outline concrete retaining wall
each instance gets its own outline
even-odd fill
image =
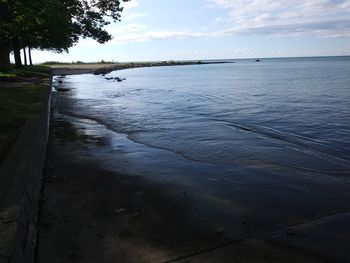
[[[34,262],[35,247],[37,239],[38,229],[37,223],[38,221],[39,203],[41,195],[43,174],[45,165],[48,136],[50,109],[51,87],[51,81],[47,81],[45,91],[45,102],[42,110],[40,114],[28,120],[25,124],[18,138],[9,155],[2,165],[0,173],[0,263],[24,263]]]

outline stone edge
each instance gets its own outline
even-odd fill
[[[42,82],[45,86],[44,95],[44,103],[42,111],[34,117],[27,120],[16,142],[1,167],[0,173],[3,178],[8,178],[6,193],[0,205],[0,262],[5,263],[34,262],[35,258],[35,251],[38,233],[38,223],[39,203],[41,198],[42,188],[42,183],[46,159],[46,154],[49,130],[50,110],[52,75],[48,81]]]

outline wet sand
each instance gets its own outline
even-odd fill
[[[233,181],[217,180],[221,175],[215,174],[215,166],[204,166],[202,174],[194,174],[190,169],[204,164],[183,159],[168,151],[153,148],[130,141],[125,135],[116,133],[91,119],[75,116],[68,110],[75,105],[69,105],[69,92],[54,95],[51,129],[44,194],[40,219],[40,234],[37,257],[39,262],[208,262],[350,262],[350,228],[348,223],[350,218],[350,185],[346,176],[340,177],[316,174],[292,173],[284,169],[272,171],[268,174],[255,174],[253,170],[245,170],[237,167]],[[179,158],[181,167],[172,167],[171,158]]]
[[[107,70],[112,68],[113,66],[114,65],[106,64],[86,64],[66,65],[62,64],[64,65],[51,65],[53,75],[68,75],[85,74],[92,73],[96,71],[96,70],[107,69]]]

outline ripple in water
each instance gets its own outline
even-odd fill
[[[329,174],[348,174],[350,167],[350,57],[337,58],[291,59],[276,59],[264,60],[260,63],[242,61],[232,64],[203,65],[172,67],[143,68],[112,72],[110,76],[127,78],[122,82],[110,82],[100,76],[88,75],[66,77],[64,84],[73,91],[64,95],[63,112],[77,116],[83,116],[103,124],[113,131],[127,134],[129,139],[152,147],[169,150],[188,159],[210,164],[218,164],[227,166],[244,165],[269,169],[273,166],[296,170]]]

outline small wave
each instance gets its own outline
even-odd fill
[[[264,126],[251,126],[215,119],[211,119],[213,120],[234,128],[257,134],[274,139],[287,143],[298,146],[298,148],[293,148],[296,150],[302,151],[305,153],[318,157],[318,158],[348,167],[350,167],[350,161],[348,156],[349,154],[346,150],[339,147],[335,147],[322,141],[315,139],[295,134],[284,132],[271,128]]]

